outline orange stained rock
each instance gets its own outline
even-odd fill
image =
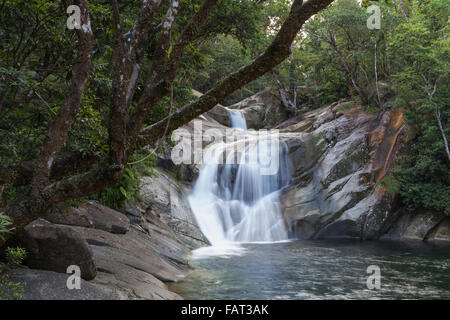
[[[393,127],[396,128],[400,127],[403,124],[404,120],[404,114],[403,109],[399,109],[391,111],[392,115],[393,122]]]
[[[389,194],[388,190],[385,188],[381,186],[378,186],[376,189],[376,195],[378,199],[382,199],[384,196],[388,196]]]
[[[393,151],[398,139],[398,137],[403,130],[404,128],[404,126],[402,126],[395,132],[394,136],[390,138],[388,142],[389,142],[390,146],[388,154],[387,154],[385,162],[382,170],[379,175],[377,179],[377,182],[383,178],[386,175],[388,167],[392,154]]]
[[[380,171],[376,174],[375,182],[379,182],[386,174],[389,168],[398,139],[399,136],[405,127],[404,122],[404,113],[402,109],[398,109],[387,112],[385,120],[387,120],[370,133],[369,142],[370,147],[377,145],[381,146],[378,150],[373,163],[375,168]]]
[[[363,184],[367,184],[368,183],[368,179],[367,176],[363,175],[362,179],[363,177]]]
[[[354,108],[345,113],[347,115],[353,115],[359,113],[361,110],[357,107]]]
[[[385,138],[386,127],[381,126],[379,127],[378,127],[370,133],[370,139],[369,146],[372,148],[377,145],[382,143]]]

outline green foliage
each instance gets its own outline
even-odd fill
[[[2,213],[0,213],[0,239],[4,239],[4,234],[9,232],[13,230],[13,228],[11,228],[11,224],[12,224],[9,217],[6,215]]]
[[[397,97],[395,102],[396,106],[405,108],[408,121],[416,136],[412,143],[410,152],[400,163],[396,177],[401,185],[399,192],[407,206],[412,210],[422,207],[433,209],[450,214],[450,163],[445,152],[444,142],[436,118],[436,110],[440,111],[444,134],[450,137],[450,94],[449,90],[450,60],[450,50],[448,20],[448,11],[450,7],[448,1],[438,0],[432,0],[425,2],[414,2],[411,8],[413,14],[408,21],[399,25],[391,38],[389,53],[396,67],[392,76],[392,81]]]
[[[91,102],[89,96],[85,96],[82,103],[83,103],[77,116],[77,118],[72,128],[71,133],[66,143],[66,148],[69,150],[77,150],[87,154],[93,154],[101,156],[105,156],[108,151],[108,145],[104,144],[107,138],[107,131],[102,122],[101,113],[92,106]]]
[[[27,254],[25,249],[24,248],[16,247],[17,248],[8,247],[7,250],[6,255],[7,263],[12,266],[16,266],[21,265],[24,259],[26,258]]]
[[[205,65],[204,69],[209,71],[197,73],[193,83],[196,88],[201,92],[205,92],[212,88],[215,84],[230,73],[251,62],[252,58],[250,50],[245,50],[240,44],[238,40],[230,36],[217,36],[216,38],[209,41],[204,45],[205,47],[204,52],[210,55],[209,59],[205,59]],[[266,84],[265,85],[264,79],[259,79],[246,86],[236,91],[226,99],[225,104],[230,104],[241,100],[264,89]]]
[[[67,2],[35,0],[3,0],[0,6],[0,167],[4,168],[13,164],[36,159],[45,138],[50,124],[64,101],[76,59],[77,37],[74,31],[66,28]],[[264,27],[270,20],[269,12],[276,7],[275,15],[284,15],[288,6],[287,1],[268,1],[262,5],[253,0],[235,1],[220,0],[199,36],[185,50],[174,85],[174,107],[178,108],[193,100],[191,89],[200,87],[205,90],[237,67],[249,62],[272,36],[266,36]],[[76,151],[105,158],[109,150],[107,133],[113,69],[114,34],[111,2],[93,0],[88,3],[95,41],[90,71],[77,116],[72,126],[62,152]],[[118,185],[104,190],[93,197],[108,205],[117,206],[126,199],[134,196],[137,181],[146,169],[142,168],[148,161],[131,166]],[[202,0],[185,0],[182,5],[173,29],[173,41],[177,39],[188,22],[203,2]],[[142,71],[130,109],[134,108],[142,95],[158,36],[151,38],[145,50],[146,54],[142,62]],[[127,30],[136,22],[141,6],[141,1],[133,0],[120,4],[122,29]],[[155,123],[169,114],[170,104],[167,97],[150,111],[144,125]],[[15,201],[30,191],[25,187],[7,189],[7,203]],[[265,86],[253,84],[238,93],[231,99],[239,99],[258,91]],[[160,24],[168,3],[164,3],[161,13],[154,16],[152,30]],[[132,162],[147,156],[148,151],[138,150]],[[213,61],[227,65],[226,60],[232,64],[217,71],[213,65]],[[230,49],[230,56],[224,57],[226,49]],[[78,202],[70,200],[67,205]]]
[[[407,20],[401,11],[396,12],[391,1],[364,1],[362,8],[355,0],[341,0],[336,2],[326,10],[316,15],[305,27],[307,35],[299,48],[302,72],[306,90],[299,98],[301,102],[314,107],[334,101],[343,96],[353,96],[352,99],[366,106],[366,112],[376,115],[380,112],[380,108],[403,108],[413,135],[409,151],[390,173],[378,183],[393,194],[399,195],[407,207],[413,210],[423,207],[450,214],[450,165],[445,151],[444,142],[436,118],[436,110],[440,111],[443,129],[446,137],[450,137],[450,104],[449,79],[450,44],[448,33],[448,14],[450,3],[444,0],[418,1],[403,1],[408,18]],[[381,30],[369,30],[366,26],[367,15],[365,8],[375,3],[382,8]],[[376,101],[376,94],[374,63],[375,43],[377,43],[377,75],[382,102]]]
[[[26,256],[26,251],[22,248],[12,248],[8,247],[6,252],[7,264],[0,262],[0,300],[21,300],[26,284],[22,282],[16,282],[10,281],[7,271],[20,265]]]
[[[348,111],[352,109],[356,106],[354,102],[350,101],[350,102],[343,103],[336,109],[339,111],[344,111],[342,112]]]
[[[0,300],[21,300],[25,287],[25,283],[20,282],[16,282],[10,281],[7,271],[20,265],[21,265],[26,256],[26,252],[25,249],[19,247],[15,248],[8,247],[6,251],[6,256],[7,264],[0,262]],[[0,229],[0,237],[2,232]]]
[[[442,139],[436,125],[431,125],[420,133],[413,144],[409,153],[400,163],[400,167],[396,176],[401,185],[400,190],[400,194],[404,200],[409,209],[414,210],[421,207],[433,209],[450,215],[450,165],[445,153]]]
[[[305,104],[311,109],[315,109],[339,100],[347,96],[347,90],[345,86],[344,82],[340,81],[343,79],[337,79],[336,82],[327,81],[325,84],[317,86],[312,86],[308,88],[306,92],[298,97],[298,104]]]
[[[9,280],[9,276],[6,274],[0,274],[0,300],[21,300],[25,287],[25,283],[24,283],[18,282],[20,283],[13,282]]]
[[[315,90],[310,91],[314,98],[316,91],[320,94],[317,102],[308,97],[307,102],[314,104],[335,101],[343,96],[356,96],[364,106],[373,106],[382,107],[385,102],[382,96],[378,98],[376,87],[376,80],[388,82],[390,80],[389,73],[389,65],[386,54],[389,36],[395,26],[403,20],[402,16],[394,14],[390,6],[382,2],[375,2],[382,10],[382,26],[380,30],[370,30],[366,24],[369,15],[364,8],[355,0],[341,0],[336,2],[327,9],[314,16],[306,26],[307,37],[302,44],[302,50],[305,55],[305,77]],[[375,52],[377,57],[377,71],[375,74]],[[335,99],[330,101],[328,97]]]
[[[380,180],[377,184],[382,187],[386,189],[390,194],[395,195],[399,194],[399,193],[401,186],[400,182],[398,181],[394,175],[390,174],[388,174]]]
[[[306,106],[302,112],[348,97],[366,107],[366,111],[375,114],[390,108],[402,108],[415,135],[410,153],[391,176],[387,177],[380,183],[401,197],[412,209],[420,207],[434,208],[448,213],[449,165],[435,115],[436,110],[440,111],[445,136],[450,137],[449,49],[448,24],[449,1],[445,0],[403,0],[408,20],[400,10],[395,11],[393,1],[339,0],[312,18],[298,35],[292,47],[292,55],[276,68],[273,74],[267,74],[238,90],[225,100],[223,104],[231,104],[267,88],[278,89],[278,79],[289,92],[289,98],[293,101],[296,92],[297,106]],[[64,101],[76,57],[77,38],[72,30],[65,29],[67,2],[36,0],[5,0],[1,2],[0,21],[0,167],[36,159],[50,124]],[[179,108],[193,100],[191,88],[205,92],[227,75],[255,59],[272,40],[288,13],[292,0],[241,1],[220,0],[201,33],[185,50],[174,86],[173,108]],[[79,111],[71,129],[63,151],[74,151],[106,157],[109,149],[107,132],[112,81],[114,34],[110,1],[88,1],[95,41],[90,72]],[[124,176],[117,185],[106,189],[91,197],[108,206],[117,207],[135,195],[140,177],[150,173],[156,158],[146,150],[138,150],[132,158]],[[174,26],[173,40],[177,39],[194,13],[201,6],[202,0],[185,0]],[[131,27],[139,14],[141,1],[134,0],[121,3],[121,22],[124,30]],[[144,125],[155,123],[168,115],[171,103],[166,97],[148,112]],[[382,10],[381,30],[369,30],[365,24],[369,15],[365,9],[372,4],[377,4]],[[149,74],[157,37],[150,39],[142,65],[141,75]],[[30,191],[27,186],[7,189],[7,202],[13,202]],[[130,106],[133,111],[145,87],[146,76],[142,76],[137,83],[136,94]],[[11,228],[7,217],[0,214],[0,237]],[[154,16],[152,29],[161,23],[164,14]],[[375,52],[377,57],[375,74]],[[76,200],[66,204],[77,204]]]
[[[291,1],[281,0],[270,0],[259,3],[255,1],[228,1],[224,0],[212,16],[208,25],[214,33],[214,36],[200,43],[197,49],[196,61],[184,59],[196,67],[192,80],[192,86],[200,92],[205,92],[210,89],[219,81],[241,67],[246,65],[256,58],[269,44],[289,12]],[[226,98],[223,104],[227,105],[237,102],[254,94],[268,87],[274,87],[272,74],[267,74],[241,88]],[[284,75],[291,64],[287,63],[277,69]],[[202,61],[202,65],[197,64]]]
[[[151,151],[142,150],[142,151],[135,153],[131,158],[129,167],[125,169],[125,172],[117,185],[103,189],[102,191],[89,197],[90,199],[98,201],[104,205],[113,208],[118,208],[128,199],[135,199],[136,196],[139,189],[139,182],[141,177],[151,175],[156,161],[156,155]]]

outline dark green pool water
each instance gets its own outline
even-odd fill
[[[450,248],[417,243],[338,241],[293,241],[291,242],[264,244],[243,244],[243,251],[239,255],[217,256],[208,256],[194,257],[189,261],[195,270],[184,280],[170,287],[178,293],[186,299],[450,299]],[[372,265],[378,266],[381,272],[380,289],[368,290],[367,285],[367,268]]]

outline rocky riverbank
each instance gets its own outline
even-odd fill
[[[190,269],[186,259],[191,250],[207,243],[196,225],[186,200],[190,185],[178,181],[162,168],[155,168],[153,176],[142,178],[140,192],[137,202],[130,201],[119,211],[108,208],[94,201],[87,201],[77,208],[57,209],[51,210],[41,219],[35,221],[29,225],[10,242],[10,246],[20,245],[29,252],[25,263],[29,268],[20,268],[9,272],[12,280],[26,283],[23,299],[181,299],[181,297],[169,290],[167,284],[179,280],[187,275]],[[69,276],[66,272],[69,265],[78,265],[81,270],[81,290],[69,290],[66,285]]]
[[[397,196],[384,187],[382,181],[389,173],[397,157],[407,152],[407,144],[410,138],[404,115],[401,110],[387,111],[375,115],[366,113],[363,107],[350,100],[342,100],[325,107],[288,119],[281,106],[281,102],[277,95],[267,90],[227,108],[241,111],[245,117],[249,128],[276,128],[280,130],[280,139],[288,144],[293,174],[292,181],[289,187],[285,189],[280,199],[284,216],[289,227],[291,237],[302,239],[332,239],[353,238],[367,240],[381,239],[396,240],[416,240],[443,243],[450,243],[450,218],[441,213],[424,210],[413,213],[404,210]],[[222,106],[218,106],[207,114],[222,124],[227,125],[224,115],[228,111]]]
[[[399,111],[389,111],[376,115],[367,114],[356,102],[346,100],[294,117],[289,118],[276,94],[266,90],[231,107],[219,106],[195,120],[201,121],[201,127],[196,127],[192,121],[178,130],[180,135],[213,129],[223,132],[229,127],[228,109],[241,111],[250,129],[278,128],[280,139],[288,145],[292,176],[291,184],[283,190],[280,201],[283,215],[291,237],[302,239],[338,239],[347,238],[367,240],[383,239],[394,240],[416,240],[450,244],[450,218],[436,212],[422,211],[411,213],[402,208],[397,196],[382,186],[382,180],[389,172],[397,156],[403,154],[409,138],[403,114]],[[142,178],[137,201],[129,201],[119,210],[110,209],[94,201],[88,201],[76,208],[54,209],[29,225],[8,244],[25,247],[28,253],[25,263],[29,268],[16,269],[10,273],[12,280],[27,282],[24,299],[181,299],[178,295],[170,291],[167,284],[178,281],[187,275],[190,269],[187,258],[191,250],[209,244],[197,225],[186,198],[198,173],[199,165],[175,165],[170,158],[172,150],[168,148],[160,157],[152,175]],[[66,272],[69,265],[81,266],[81,290],[69,290],[65,284],[69,276]],[[236,130],[233,134],[240,135],[243,131]],[[205,149],[210,142],[202,141]]]

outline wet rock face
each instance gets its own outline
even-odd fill
[[[226,107],[219,105],[217,106],[216,106],[207,113],[210,117],[214,119],[219,123],[225,126],[230,127],[231,127],[231,123],[228,110]]]
[[[322,239],[345,238],[378,239],[385,231],[395,208],[395,198],[376,184],[388,171],[395,156],[401,148],[406,137],[402,114],[397,112],[387,112],[380,118],[366,114],[353,103],[341,101],[324,108],[307,113],[295,123],[291,121],[281,125],[281,132],[299,133],[297,139],[289,142],[291,160],[295,173],[290,187],[285,190],[281,197],[281,202],[286,220],[291,227],[291,236],[303,239]],[[422,239],[425,235],[421,233]]]

